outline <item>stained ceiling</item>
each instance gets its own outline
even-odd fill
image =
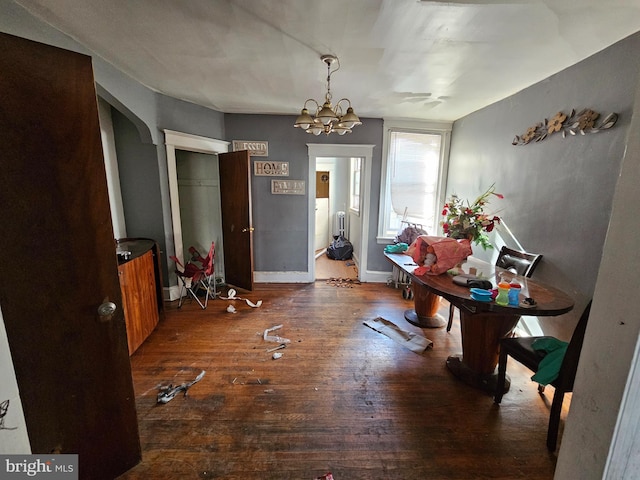
[[[457,0],[441,1],[391,0],[16,0],[17,4],[73,38],[93,52],[150,89],[223,112],[298,115],[306,98],[325,100],[327,69],[319,57],[324,54],[338,55],[341,68],[330,77],[333,101],[347,96],[360,117],[397,118],[452,121],[525,88],[597,52],[635,32],[640,31],[640,0]]]

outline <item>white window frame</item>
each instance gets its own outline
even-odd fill
[[[452,123],[444,122],[423,122],[392,120],[384,120],[383,152],[380,191],[377,243],[386,244],[393,242],[398,232],[391,234],[388,222],[389,217],[388,213],[391,209],[391,192],[389,180],[391,178],[389,170],[390,164],[389,160],[390,138],[392,132],[402,132],[432,134],[442,135],[437,191],[437,197],[435,218],[439,218],[440,206],[444,205],[448,167]],[[430,235],[439,235],[439,225],[424,225]]]
[[[349,198],[349,208],[351,213],[359,216],[361,208],[361,203],[362,197],[361,193],[362,189],[362,165],[363,159],[360,157],[350,157],[350,175]],[[355,201],[357,197],[357,202]]]

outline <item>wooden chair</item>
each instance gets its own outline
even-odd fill
[[[504,269],[521,276],[530,277],[542,258],[543,255],[516,250],[503,246],[496,261],[496,266]],[[454,305],[450,305],[450,309],[448,322],[446,330],[448,332],[451,330],[455,309]]]
[[[591,305],[591,300],[586,307],[573,333],[560,367],[559,376],[551,383],[555,388],[551,409],[547,437],[547,447],[552,453],[556,449],[559,425],[564,396],[565,392],[571,392],[573,387]],[[537,351],[532,348],[532,344],[536,339],[553,337],[539,337],[502,338],[500,342],[500,351],[498,367],[498,376],[494,402],[499,405],[503,395],[506,375],[507,357],[511,357],[534,372],[538,371],[540,362],[545,356],[544,352]],[[544,386],[539,385],[538,389],[541,395],[544,391]]]

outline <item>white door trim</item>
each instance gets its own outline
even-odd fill
[[[184,248],[182,238],[182,230],[180,213],[179,194],[175,150],[181,150],[211,154],[228,153],[230,142],[193,135],[170,130],[164,130],[167,161],[167,168],[169,188],[175,255],[179,259],[184,263]],[[168,297],[171,301],[177,299],[179,295],[179,287],[170,285],[170,289]]]
[[[347,158],[358,157],[363,158],[362,173],[363,188],[361,202],[361,209],[360,254],[358,269],[360,281],[367,281],[364,277],[367,267],[369,231],[371,179],[371,168],[374,145],[326,144],[307,144],[309,157],[309,177],[308,232],[309,237],[308,254],[308,281],[312,283],[315,279],[315,258],[313,244],[315,237],[315,200],[316,182],[315,175],[317,157],[338,157]]]

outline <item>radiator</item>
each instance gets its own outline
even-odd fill
[[[335,215],[334,235],[340,235],[346,238],[346,224],[345,226],[346,219],[346,215],[344,211],[338,211]]]

